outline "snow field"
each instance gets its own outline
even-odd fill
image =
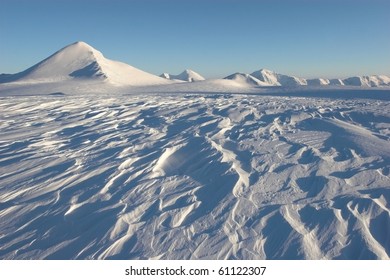
[[[215,94],[169,94],[102,95],[98,96],[65,95],[24,97],[0,97],[0,258],[5,259],[324,259],[389,259],[390,253],[390,140],[390,110],[388,102],[374,99],[267,96]]]

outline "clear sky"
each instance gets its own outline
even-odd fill
[[[209,78],[223,77],[236,72],[250,73],[261,68],[266,68],[282,73],[304,77],[343,77],[355,75],[390,74],[390,0],[126,0],[0,0],[0,73],[13,73],[21,71],[40,61],[65,46],[76,41],[84,41],[100,51],[108,58],[124,62],[154,74],[165,72],[177,74],[188,67]]]

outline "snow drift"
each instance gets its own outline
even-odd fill
[[[0,259],[390,259],[390,176],[390,126],[389,103],[378,100],[310,97],[300,98],[273,96],[215,94],[138,94],[118,96],[75,95],[69,98],[65,95],[0,98]]]

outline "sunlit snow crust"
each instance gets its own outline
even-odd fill
[[[383,92],[373,92],[370,99],[307,96],[301,97],[216,94],[176,94],[90,95],[79,96],[63,94],[29,97],[8,96],[0,98],[0,258],[5,259],[388,259],[390,252],[389,186],[390,144],[390,105]]]

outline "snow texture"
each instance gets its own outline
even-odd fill
[[[209,94],[137,94],[114,96],[71,96],[57,93],[52,95],[32,97],[10,96],[0,98],[0,225],[0,258],[9,259],[388,259],[390,254],[390,220],[389,211],[390,117],[389,102],[372,99],[340,99],[334,98]]]
[[[236,74],[227,79],[175,83],[146,73],[126,65],[107,60],[97,51],[82,42],[67,47],[24,72],[6,77],[9,82],[0,85],[0,259],[384,259],[390,259],[390,91],[387,87],[367,88],[386,83],[386,77],[343,80],[303,80],[263,70],[252,75]],[[313,86],[299,86],[307,83]]]

